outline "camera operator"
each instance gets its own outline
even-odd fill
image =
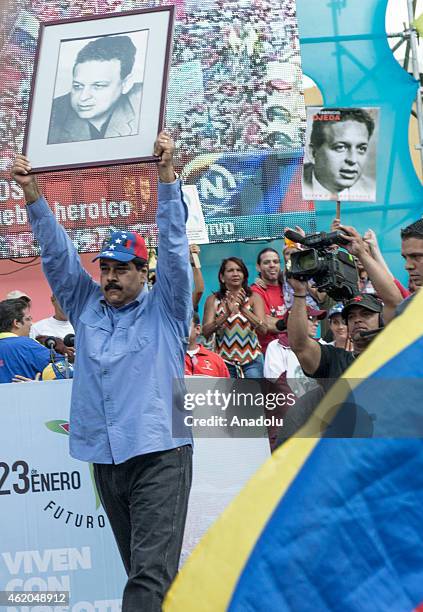
[[[311,339],[308,334],[308,319],[305,298],[308,283],[290,277],[289,281],[294,290],[294,303],[288,321],[288,335],[291,347],[298,359],[305,374],[310,377],[322,379],[337,379],[367,347],[383,325],[382,314],[383,306],[381,302],[370,294],[359,294],[345,304],[342,315],[347,324],[348,334],[353,343],[353,352],[329,345],[323,345]]]

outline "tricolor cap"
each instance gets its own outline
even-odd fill
[[[113,260],[123,262],[128,262],[137,257],[142,259],[148,262],[148,253],[144,238],[135,232],[127,231],[117,231],[112,233],[111,237],[104,245],[101,252],[92,260],[95,261],[100,258]]]

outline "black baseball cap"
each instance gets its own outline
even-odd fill
[[[342,311],[342,317],[347,320],[349,310],[355,306],[359,306],[367,309],[373,312],[378,313],[383,313],[383,303],[377,298],[373,295],[368,293],[360,293],[353,298],[346,302]]]

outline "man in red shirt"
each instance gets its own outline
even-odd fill
[[[188,348],[185,357],[185,375],[198,376],[204,376],[229,378],[229,372],[225,363],[221,357],[212,351],[196,343],[197,338],[201,333],[201,328],[200,319],[198,313],[194,312],[193,318],[191,323]]]
[[[251,285],[251,290],[261,296],[265,305],[266,323],[268,330],[265,335],[257,334],[264,354],[268,345],[273,340],[278,338],[280,331],[276,326],[277,321],[282,319],[287,310],[284,299],[281,272],[280,256],[276,250],[272,248],[265,248],[258,254],[256,267],[259,273],[260,279]]]

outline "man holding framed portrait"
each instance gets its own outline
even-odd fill
[[[181,185],[173,169],[173,141],[167,133],[160,132],[154,147],[159,177],[157,218],[160,252],[156,269],[156,283],[151,291],[146,290],[144,270],[149,254],[144,239],[133,231],[118,231],[113,233],[96,258],[100,265],[100,283],[96,283],[82,267],[75,247],[42,196],[28,159],[18,154],[12,170],[12,177],[23,189],[34,234],[40,245],[44,272],[53,291],[75,328],[77,360],[72,393],[70,424],[70,455],[77,459],[93,463],[96,485],[113,531],[128,577],[123,595],[122,612],[160,611],[163,598],[177,572],[183,537],[192,473],[192,439],[190,429],[184,424],[183,397],[184,360],[192,313],[192,275],[186,231],[187,209],[182,197]]]

